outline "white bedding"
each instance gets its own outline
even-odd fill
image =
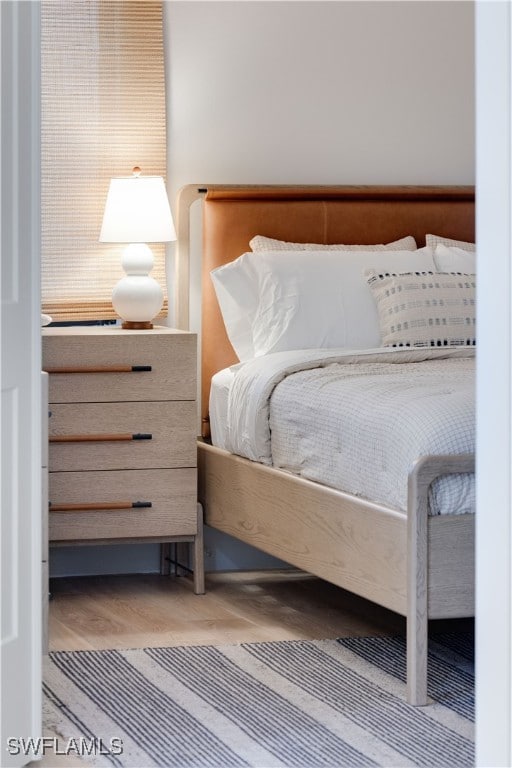
[[[403,510],[407,508],[407,476],[414,461],[425,454],[474,453],[474,350],[464,348],[442,349],[378,349],[371,350],[307,350],[276,353],[234,366],[220,378],[223,401],[223,408],[216,407],[218,424],[224,422],[224,429],[212,428],[214,443],[233,453],[298,474],[309,479]],[[438,479],[431,488],[430,505],[431,514],[474,512],[474,475],[455,475]]]
[[[228,409],[229,391],[235,375],[236,366],[221,370],[212,377],[211,384],[209,406],[209,414],[210,432],[212,443],[217,446],[222,448],[226,448],[227,418]]]

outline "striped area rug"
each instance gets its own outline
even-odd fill
[[[230,768],[235,766],[309,768],[324,767],[353,768],[360,766],[424,766],[430,768],[473,766],[474,756],[472,636],[447,633],[429,641],[429,693],[434,703],[418,709],[405,702],[405,646],[403,638],[380,637],[314,641],[286,641],[220,646],[150,648],[133,650],[58,652],[50,654],[45,672],[45,727],[59,734],[59,744],[77,743],[97,745],[87,759],[94,765],[145,768],[150,766]]]

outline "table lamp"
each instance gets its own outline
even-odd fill
[[[153,254],[147,243],[176,241],[176,234],[163,178],[158,176],[142,176],[140,168],[134,167],[131,177],[112,177],[107,197],[99,241],[111,243],[129,243],[122,256],[122,266],[126,274],[114,287],[112,297],[113,308],[123,321],[122,327],[126,329],[148,329],[153,327],[151,320],[157,315],[163,305],[163,292],[156,280],[149,276],[154,263]]]

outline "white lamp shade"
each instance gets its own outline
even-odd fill
[[[100,235],[99,242],[128,243],[167,242],[176,240],[176,234],[163,178],[156,176],[133,176],[129,177],[111,178]]]

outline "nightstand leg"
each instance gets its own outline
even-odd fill
[[[203,510],[202,506],[199,502],[197,505],[197,533],[194,539],[194,590],[195,594],[205,594],[204,560],[204,547],[203,524]]]
[[[161,543],[160,546],[160,574],[166,576],[170,575],[170,543]]]

